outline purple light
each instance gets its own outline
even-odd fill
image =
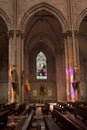
[[[74,73],[73,68],[71,65],[69,69],[70,77],[70,87],[71,99],[73,102],[75,99],[75,92],[73,88],[73,85],[72,85]]]
[[[73,82],[74,73],[73,68],[71,65],[68,70],[67,68],[66,71],[66,75],[67,85],[66,83],[67,89],[67,93],[71,93],[70,94],[71,100],[74,101],[75,101],[75,96],[76,96],[75,92],[73,88],[72,82]],[[70,91],[71,92],[69,92],[69,91]]]

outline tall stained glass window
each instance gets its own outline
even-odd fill
[[[47,70],[46,57],[43,52],[39,52],[36,58],[36,69],[37,79],[47,79]]]

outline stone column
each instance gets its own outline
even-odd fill
[[[77,100],[77,94],[73,87],[72,83],[73,83],[75,79],[77,81],[76,76],[74,80],[74,74],[75,68],[79,70],[77,71],[81,70],[79,68],[79,53],[78,44],[78,40],[76,31],[72,31],[71,30],[67,31],[64,35],[65,45],[65,54],[66,68],[66,88],[67,98],[68,102],[70,100],[74,101]]]
[[[72,32],[71,31],[67,31],[64,35],[65,45],[65,59],[66,63],[65,61],[66,65],[66,89],[67,101],[72,100],[74,100],[74,92],[72,86],[73,71],[73,51],[72,38],[71,39],[72,35]]]
[[[9,82],[8,89],[8,93],[9,93],[8,97],[9,99],[8,98],[9,102],[14,102],[14,92],[12,84],[12,73],[11,75],[13,64],[14,66],[16,62],[15,55],[15,41],[14,30],[10,30],[8,33],[9,43],[9,71],[8,69],[9,75],[9,79],[8,84]]]
[[[9,37],[9,93],[8,91],[9,95],[9,102],[14,102],[14,101],[18,102],[22,102],[23,98],[23,92],[22,94],[23,89],[21,76],[22,76],[22,72],[24,71],[24,45],[23,41],[22,32],[19,30],[10,30],[8,34],[10,35],[8,35]],[[16,76],[15,88],[16,86],[15,90],[14,87],[12,83],[12,76],[13,66],[15,66]]]
[[[66,63],[65,61],[66,67],[66,100],[69,101],[70,99],[70,86],[69,73],[69,58],[68,45],[69,35],[68,37],[67,31],[64,36],[65,48],[65,59]]]
[[[21,31],[20,30],[16,30],[17,46],[16,47],[17,53],[16,51],[17,57],[16,61],[17,65],[17,69],[18,81],[18,102],[22,102],[23,98],[23,91],[22,93],[23,89],[23,85],[22,83],[23,81],[21,80],[24,80],[22,76],[24,69],[24,48],[23,43],[24,45],[23,40],[23,35]]]
[[[25,78],[24,65],[24,34],[22,32],[22,34],[21,37],[22,35],[21,40],[21,45],[22,49],[21,47],[22,51],[21,49],[22,57],[22,62],[21,60],[22,64],[21,63],[22,66],[21,79],[22,81],[21,80],[22,93],[22,102],[24,102],[24,79],[25,81],[24,77]]]
[[[80,66],[79,55],[79,51],[78,38],[78,33],[75,29],[73,32],[73,52],[74,62],[74,66],[73,64],[74,68],[74,81],[76,85],[77,83],[76,89],[75,87],[76,95],[76,100],[80,100],[80,92],[79,91],[80,87],[79,89],[80,79]]]
[[[61,49],[57,51],[56,54],[56,77],[57,91],[57,101],[65,101],[66,100],[66,96],[65,89],[66,91],[65,84],[65,74],[64,76],[65,72],[64,68],[65,70],[64,59],[64,49],[63,48],[59,48]]]
[[[56,54],[56,75],[57,89],[57,101],[61,101],[62,99],[62,91],[61,93],[62,89],[62,85],[61,72],[61,58],[59,54],[57,52]]]

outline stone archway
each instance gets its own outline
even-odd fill
[[[80,62],[80,71],[81,77],[80,81],[81,79],[80,86],[80,92],[81,100],[87,101],[86,95],[87,95],[86,91],[87,93],[87,84],[86,86],[87,82],[87,23],[86,25],[87,21],[87,8],[83,10],[80,14],[77,21],[76,26],[78,30],[78,34],[79,48]]]
[[[66,32],[68,29],[68,24],[66,20],[60,11],[55,8],[52,6],[46,3],[41,3],[37,5],[36,5],[25,13],[25,14],[21,20],[20,25],[19,24],[20,30],[23,30],[21,31],[25,32],[25,28],[28,21],[31,16],[33,16],[33,14],[37,13],[39,11],[44,10],[48,11],[56,17],[60,22],[62,26],[63,32]]]
[[[1,101],[0,102],[3,103],[7,103],[9,99],[9,84],[8,86],[9,80],[8,72],[9,64],[9,43],[8,34],[8,30],[12,29],[11,28],[11,23],[9,18],[5,12],[1,9],[0,10],[0,61],[1,59],[0,68],[1,68],[0,71],[1,74],[0,79],[0,97]]]
[[[30,75],[32,75],[31,72],[29,61],[29,60],[33,61],[32,60],[28,58],[32,55],[35,59],[35,55],[32,54],[32,50],[35,53],[41,49],[44,51],[45,48],[46,53],[50,51],[50,52],[52,52],[47,55],[49,58],[49,54],[55,55],[54,56],[53,61],[50,66],[52,66],[52,63],[54,64],[53,67],[56,70],[53,72],[52,67],[51,70],[52,70],[51,75],[49,72],[49,77],[51,77],[49,81],[54,82],[54,85],[48,83],[44,85],[49,87],[47,87],[48,91],[50,85],[52,89],[52,86],[56,87],[58,89],[53,90],[51,89],[55,94],[52,95],[51,98],[49,96],[45,99],[49,99],[58,100],[56,99],[61,100],[65,99],[66,88],[64,87],[63,89],[63,86],[67,86],[65,84],[65,63],[64,56],[65,58],[64,48],[63,33],[67,28],[68,26],[66,21],[62,14],[57,10],[51,6],[45,3],[40,3],[42,4],[37,5],[27,12],[24,16],[21,22],[20,26],[21,30],[25,32],[24,35],[24,59],[26,59],[25,62],[24,66],[25,73],[25,78],[28,78],[30,82],[31,86],[35,86],[36,85],[32,85],[32,81],[34,79],[33,83],[34,82],[38,84],[38,81],[40,87],[40,84],[44,84],[42,82],[36,80],[36,77],[32,77],[34,78],[32,79]],[[26,99],[28,100],[33,93],[32,87],[31,89],[31,93],[29,96],[27,95]],[[43,44],[41,48],[40,46],[40,43],[41,39],[43,41],[44,45]],[[52,73],[54,73],[56,73],[55,74],[52,79]],[[47,30],[47,32],[46,33],[45,27]],[[35,71],[35,67],[34,65],[34,69]],[[55,22],[56,24],[56,25],[54,24]],[[64,75],[64,77],[61,76]],[[64,80],[64,82],[61,81]],[[49,33],[50,32],[51,32],[51,34]],[[31,63],[33,64],[32,61]],[[35,61],[34,64],[35,66]],[[57,27],[57,31],[56,29]],[[36,47],[37,49],[35,49]],[[37,29],[34,29],[35,28]],[[48,30],[51,30],[49,31]],[[37,47],[38,45],[38,48]],[[35,76],[35,73],[34,74]]]
[[[11,20],[10,19],[6,13],[0,8],[0,15],[5,22],[7,26],[8,30],[11,30],[12,26]]]
[[[79,15],[76,22],[75,27],[78,32],[79,30],[79,28],[82,21],[87,14],[87,8],[83,10]]]

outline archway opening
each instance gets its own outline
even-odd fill
[[[0,19],[0,62],[1,60],[0,65],[0,102],[3,103],[7,103],[8,101],[8,40],[7,33],[8,31],[7,26],[5,22],[2,18],[1,16]]]
[[[79,33],[79,56],[80,54],[79,58],[80,56],[80,61],[81,75],[81,83],[80,88],[81,86],[80,91],[82,100],[87,101],[87,95],[86,97],[87,93],[87,14],[83,19],[81,23],[80,22]]]
[[[65,90],[66,89],[62,87],[65,86],[65,75],[63,78],[62,76],[65,72],[64,67],[65,63],[64,56],[64,48],[63,35],[63,31],[60,23],[56,17],[48,11],[44,10],[42,10],[36,13],[28,20],[25,31],[24,50],[24,56],[25,54],[24,62],[25,78],[28,78],[30,84],[31,90],[29,96],[27,99],[28,101],[42,102],[55,102],[57,99],[57,91],[61,90],[60,91],[59,93],[63,93]],[[47,73],[47,78],[43,79],[37,79],[36,66],[36,58],[39,53],[39,52],[43,52],[46,57]],[[41,88],[44,88],[42,93],[40,92]],[[62,84],[62,80],[64,79],[64,81]],[[31,99],[29,100],[28,99],[28,98]],[[60,94],[59,97],[60,99]],[[61,80],[60,78],[61,76]]]

